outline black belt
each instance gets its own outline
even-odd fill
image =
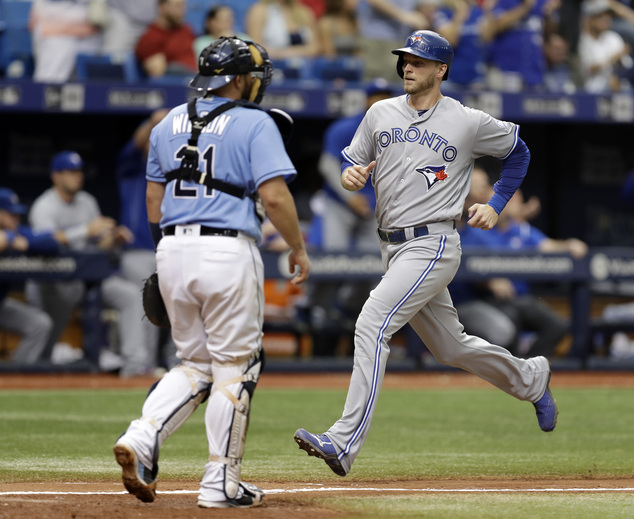
[[[233,237],[238,237],[238,231],[233,229],[223,229],[204,226],[200,226],[200,235],[208,236],[213,235]],[[163,229],[163,234],[167,236],[175,235],[176,226],[168,226]]]
[[[381,241],[391,243],[401,243],[411,239],[431,234],[428,226],[423,225],[412,229],[413,235],[408,236],[406,229],[384,230],[380,228],[376,230]],[[440,228],[436,227],[435,233],[440,231],[444,232],[450,230],[448,229],[450,222],[452,228],[456,229],[456,221],[448,221],[446,222],[439,222],[436,224],[430,224],[433,230],[435,225],[439,224]]]
[[[403,242],[407,241],[405,230],[403,229],[386,231],[381,229],[377,229],[378,235],[381,241],[391,243],[396,243]],[[421,226],[413,229],[413,238],[429,235],[429,230],[427,226]]]

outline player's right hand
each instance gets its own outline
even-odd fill
[[[366,168],[360,165],[354,165],[345,169],[342,175],[341,180],[342,185],[346,190],[353,191],[360,190],[366,183],[371,171],[376,166],[376,161],[372,161]]]
[[[288,257],[289,265],[289,272],[293,274],[296,270],[296,267],[299,268],[299,273],[290,280],[290,283],[295,285],[302,283],[307,280],[309,276],[310,264],[307,252],[304,248],[300,250],[291,250]]]

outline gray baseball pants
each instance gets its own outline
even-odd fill
[[[542,356],[525,360],[514,357],[509,351],[477,337],[465,334],[450,297],[447,287],[459,268],[461,252],[459,235],[455,231],[444,234],[432,234],[398,244],[380,244],[386,272],[378,286],[372,291],[361,312],[356,324],[354,365],[343,415],[326,433],[338,450],[341,463],[347,473],[361,450],[369,431],[384,376],[389,350],[388,342],[397,330],[409,323],[439,362],[459,368],[474,374],[520,400],[534,402],[542,396],[548,383],[550,370],[548,361]]]

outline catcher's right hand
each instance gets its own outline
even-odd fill
[[[157,326],[164,328],[170,328],[171,326],[164,302],[159,287],[158,275],[155,271],[150,277],[145,280],[142,293],[143,306],[146,315],[150,322]]]

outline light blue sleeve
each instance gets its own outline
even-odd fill
[[[158,132],[159,124],[152,129],[150,137],[150,147],[148,155],[146,170],[146,179],[150,181],[165,183],[166,180],[164,175],[160,168],[159,157],[157,150]]]

